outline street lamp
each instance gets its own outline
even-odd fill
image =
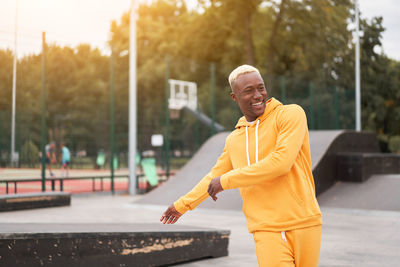
[[[129,59],[129,195],[136,195],[136,186],[137,182],[136,177],[136,163],[137,141],[137,77],[136,73],[137,71],[136,66],[137,62],[136,53],[136,22],[137,16],[136,12],[137,6],[137,0],[132,0],[131,4],[130,17],[130,26]]]
[[[14,38],[14,52],[13,67],[13,71],[12,92],[12,111],[11,132],[11,154],[10,152],[12,166],[16,166],[18,159],[17,155],[15,151],[15,124],[16,102],[16,91],[17,59],[17,32],[18,10],[18,0],[16,2],[15,27]]]
[[[361,98],[360,77],[360,57],[359,36],[359,15],[358,4],[358,0],[355,0],[355,9],[356,31],[356,39],[355,60],[355,75],[356,85],[355,94],[356,106],[355,110],[356,124],[356,131],[361,131]]]

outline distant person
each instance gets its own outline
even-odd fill
[[[52,171],[52,164],[56,164],[57,163],[56,154],[56,144],[53,140],[53,142],[51,142],[45,146],[45,150],[46,156],[45,161],[48,167],[49,172],[51,177],[54,177],[54,173]]]
[[[265,267],[276,266],[317,267],[319,259],[321,238],[321,227],[322,221],[320,209],[315,194],[315,187],[311,167],[311,161],[309,139],[306,116],[304,111],[299,105],[283,105],[277,100],[273,98],[268,99],[264,82],[258,70],[250,65],[242,65],[235,69],[229,76],[229,82],[232,90],[231,97],[238,105],[244,116],[240,118],[234,131],[226,138],[224,150],[216,164],[206,176],[188,193],[177,200],[164,212],[160,220],[165,224],[173,224],[187,211],[195,208],[210,195],[213,200],[217,202],[217,194],[224,190],[239,188],[243,201],[243,212],[246,217],[249,232],[253,234],[259,266]]]
[[[61,146],[61,177],[64,177],[64,171],[65,173],[65,177],[69,177],[69,172],[70,156],[70,152],[68,148],[66,147],[64,143],[62,143]]]
[[[96,163],[96,168],[99,169],[100,169],[104,166],[106,158],[105,153],[103,149],[100,149],[97,156]]]

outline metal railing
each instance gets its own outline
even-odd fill
[[[104,179],[108,179],[112,180],[110,175],[105,175],[103,176],[76,176],[68,177],[50,178],[46,178],[46,182],[49,181],[51,182],[51,191],[56,191],[56,181],[59,181],[59,191],[63,192],[64,188],[64,181],[69,180],[92,180],[92,192],[99,192],[97,191],[104,192]],[[36,182],[42,182],[41,178],[6,179],[0,178],[0,185],[5,184],[6,190],[6,194],[10,194],[10,184],[14,184],[14,195],[18,192],[17,188],[19,183]],[[137,189],[141,189],[139,181],[140,178],[144,177],[143,173],[135,175],[137,180],[136,185]],[[124,178],[129,179],[129,174],[119,174],[114,176],[114,178]],[[165,177],[166,173],[164,172],[158,172],[158,177]],[[100,190],[96,190],[96,181],[100,181]],[[143,193],[147,192],[146,187],[145,190],[139,190],[139,193]],[[159,182],[164,182],[166,179],[161,178]],[[170,174],[174,175],[174,171]]]
[[[104,191],[104,179],[111,179],[111,177],[109,176],[83,176],[77,177],[72,177],[49,178],[46,178],[46,182],[49,181],[51,182],[51,189],[52,191],[56,191],[56,181],[59,181],[59,191],[63,191],[64,190],[63,186],[65,180],[92,180],[92,192],[100,191]],[[17,184],[19,183],[34,182],[42,182],[42,178],[25,178],[20,180],[12,179],[0,179],[0,184],[5,184],[6,186],[6,194],[9,194],[9,184],[14,184],[14,192],[16,195],[17,191]],[[128,179],[130,175],[126,174],[122,174],[124,175],[114,175],[114,178],[124,178]],[[100,180],[100,190],[96,190],[96,180]],[[139,175],[137,176],[143,176],[143,174]]]

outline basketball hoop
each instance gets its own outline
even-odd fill
[[[198,109],[197,108],[197,84],[193,82],[178,80],[170,79],[168,80],[170,87],[170,94],[168,102],[168,106],[170,110],[175,110],[179,110],[178,111],[184,107],[188,107],[194,110]],[[177,112],[173,111],[170,114]]]

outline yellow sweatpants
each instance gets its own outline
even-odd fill
[[[319,259],[321,242],[321,225],[283,232],[278,232],[258,231],[253,233],[256,249],[258,263],[260,267],[317,267]]]

